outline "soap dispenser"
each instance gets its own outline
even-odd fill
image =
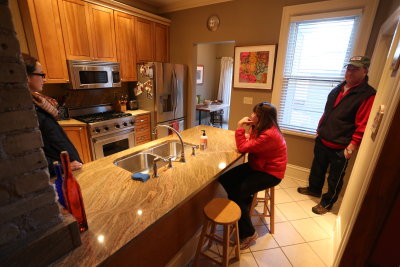
[[[204,129],[203,131],[202,129],[203,133],[200,138],[200,150],[205,150],[207,147],[208,138]]]

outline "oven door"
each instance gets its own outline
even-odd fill
[[[134,147],[135,134],[134,129],[128,129],[130,130],[123,131],[116,133],[99,137],[92,137],[92,144],[94,158],[97,159],[114,154],[115,153],[125,150],[129,148]]]

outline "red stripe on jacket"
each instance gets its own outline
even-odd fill
[[[284,177],[287,161],[287,149],[285,140],[279,130],[274,126],[264,131],[257,137],[255,134],[250,132],[250,137],[246,139],[245,133],[245,129],[241,127],[236,130],[235,135],[237,149],[242,153],[250,153],[248,158],[251,169],[255,170],[265,172],[281,179]]]

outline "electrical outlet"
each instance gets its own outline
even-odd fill
[[[253,104],[253,97],[244,97],[243,100],[243,104]]]

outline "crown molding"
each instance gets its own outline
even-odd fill
[[[170,25],[171,21],[171,20],[151,13],[131,6],[114,0],[83,0],[86,2],[92,3],[94,4],[103,6],[115,10],[129,14],[152,21],[162,24],[166,25]]]
[[[161,13],[165,13],[183,10],[198,7],[220,3],[234,1],[232,0],[180,0],[169,4],[160,6],[159,11]]]

